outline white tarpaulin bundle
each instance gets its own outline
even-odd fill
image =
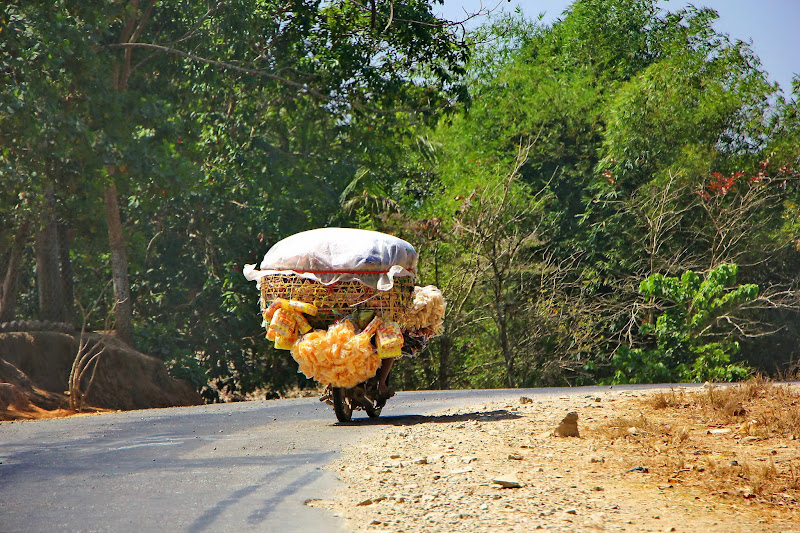
[[[243,274],[250,282],[274,274],[294,274],[328,285],[338,282],[356,280],[379,291],[389,291],[393,286],[395,277],[414,276],[418,257],[412,245],[399,238],[379,232],[347,228],[322,228],[298,233],[276,243],[266,254],[258,270],[254,264],[244,266]]]

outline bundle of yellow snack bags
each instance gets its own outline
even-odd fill
[[[349,388],[375,375],[380,364],[380,358],[371,342],[372,332],[367,328],[360,333],[356,333],[355,327],[350,320],[343,320],[330,326],[327,331],[315,330],[305,335],[291,347],[292,356],[298,363],[301,373],[326,385]]]
[[[263,312],[264,320],[269,322],[266,334],[267,338],[274,341],[275,348],[290,350],[300,335],[309,332],[312,328],[303,314],[316,315],[318,309],[312,304],[278,298]]]
[[[277,298],[262,313],[267,324],[267,338],[274,341],[275,348],[290,350],[302,373],[308,377],[327,385],[349,388],[374,376],[383,358],[400,356],[403,343],[403,338],[400,325],[394,322],[383,323],[380,317],[376,316],[359,332],[351,319],[345,319],[333,324],[326,330],[313,330],[303,314],[315,316],[318,310],[314,305],[302,302]],[[375,335],[375,344],[371,341]]]

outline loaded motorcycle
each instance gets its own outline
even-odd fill
[[[353,410],[364,410],[370,418],[379,417],[389,395],[382,394],[378,370],[386,359],[416,355],[441,331],[445,305],[441,292],[435,286],[415,287],[418,255],[411,244],[399,238],[379,232],[347,228],[322,228],[296,234],[281,240],[270,248],[260,265],[245,265],[244,273],[248,280],[257,282],[260,293],[260,307],[267,338],[273,341],[276,348],[289,351],[298,364],[300,372],[326,386],[321,399],[332,406],[339,422],[351,421]]]

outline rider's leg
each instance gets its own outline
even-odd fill
[[[386,384],[386,380],[394,362],[394,358],[383,358],[377,374],[379,383],[378,388],[379,394],[382,396],[391,397],[393,393]]]

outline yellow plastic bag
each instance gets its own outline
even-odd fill
[[[401,353],[402,347],[397,345],[396,347],[385,349],[377,348],[377,354],[380,359],[391,358],[397,358],[402,356],[402,351]]]
[[[404,341],[400,325],[394,322],[386,322],[377,329],[377,340],[376,344],[379,350],[385,351],[397,347],[402,347]]]
[[[304,302],[292,300],[287,300],[280,298],[274,300],[284,309],[288,311],[294,311],[312,316],[316,316],[318,310],[316,306],[312,304]]]
[[[287,350],[291,350],[297,340],[297,337],[294,330],[291,335],[286,337],[276,336],[274,346],[276,349]]]
[[[278,337],[283,337],[287,338],[291,336],[296,326],[296,323],[290,312],[286,312],[282,307],[274,312],[269,328],[273,330]]]

